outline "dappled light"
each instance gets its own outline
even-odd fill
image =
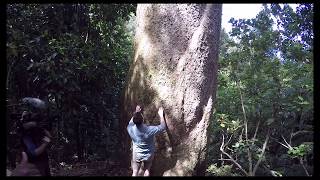
[[[314,176],[314,67],[313,50],[314,32],[313,25],[314,3],[288,4],[171,4],[80,4],[19,4],[6,5],[6,176],[276,176]]]
[[[137,29],[135,39],[135,59],[128,76],[132,78],[126,87],[124,104],[130,104],[132,109],[136,104],[142,104],[145,108],[146,113],[144,118],[149,122],[156,123],[154,113],[157,107],[162,106],[167,110],[168,114],[167,122],[168,130],[167,134],[157,138],[157,146],[160,152],[156,155],[152,169],[153,175],[192,175],[195,167],[197,163],[205,158],[205,152],[201,150],[206,146],[206,130],[212,106],[212,94],[214,91],[214,73],[216,69],[217,55],[220,26],[219,11],[219,6],[211,5],[174,5],[176,6],[164,5],[159,6],[153,5],[140,5],[137,10]],[[185,155],[185,151],[190,151],[191,155]],[[186,11],[193,14],[188,16]],[[177,67],[179,63],[183,68]],[[127,122],[128,118],[121,121]],[[167,148],[171,148],[170,152]]]

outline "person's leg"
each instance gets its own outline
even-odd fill
[[[146,176],[150,176],[150,171],[152,164],[154,156],[154,154],[152,154],[150,158],[149,157],[148,161],[144,161],[143,169],[144,173],[143,175]]]
[[[138,176],[138,173],[141,168],[141,164],[143,163],[139,162],[138,162],[134,160],[131,161],[132,169],[133,171],[132,176]]]
[[[143,167],[145,166],[144,160],[143,163],[141,161],[141,166],[138,172],[138,176],[144,176],[144,171],[145,171]]]
[[[138,173],[141,168],[141,166],[142,162],[137,162],[135,157],[135,153],[133,151],[131,163],[132,169],[133,171],[132,176],[138,176]]]

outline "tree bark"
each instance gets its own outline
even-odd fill
[[[124,90],[122,100],[122,112],[120,124],[123,153],[123,162],[129,166],[131,157],[130,144],[131,140],[126,131],[127,124],[131,117],[136,105],[140,103],[144,108],[144,119],[147,124],[156,125],[160,123],[156,110],[162,105],[165,109],[168,129],[166,133],[157,136],[156,146],[157,150],[151,171],[151,175],[176,175],[180,176],[193,175],[203,175],[205,171],[205,163],[207,139],[207,129],[211,115],[216,92],[218,51],[221,23],[222,4],[137,4],[137,23],[134,48],[135,48],[135,55],[128,75],[127,84]]]

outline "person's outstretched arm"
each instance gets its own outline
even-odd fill
[[[135,114],[137,112],[141,112],[142,110],[142,109],[138,104],[136,107]],[[134,125],[133,119],[133,115],[128,124],[128,127],[130,125]]]
[[[155,135],[159,133],[164,132],[167,128],[166,124],[166,120],[163,107],[160,107],[158,111],[158,114],[160,118],[160,124],[156,126],[148,126],[148,134],[151,135]]]
[[[166,128],[166,121],[163,107],[160,107],[158,111],[158,114],[160,118],[160,125],[163,130],[167,129]]]

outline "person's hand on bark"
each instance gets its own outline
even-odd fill
[[[136,107],[136,111],[134,112],[141,112],[142,110],[141,106],[137,105]]]
[[[160,107],[158,111],[158,113],[160,117],[164,117],[164,111],[163,107]]]

